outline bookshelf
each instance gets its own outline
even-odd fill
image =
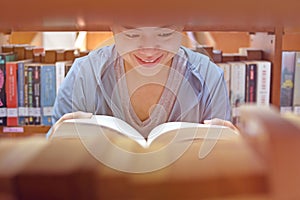
[[[115,171],[110,171],[102,165],[102,172],[97,167],[97,176],[87,170],[96,170],[94,164],[95,160],[83,149],[81,142],[66,145],[59,142],[50,144],[49,148],[32,142],[33,138],[27,138],[29,146],[32,151],[28,151],[30,155],[21,154],[9,168],[12,175],[17,175],[26,161],[30,164],[22,174],[13,179],[4,179],[4,186],[18,186],[27,177],[31,178],[31,185],[26,182],[18,188],[20,192],[36,195],[38,191],[34,188],[49,189],[48,184],[37,182],[41,180],[45,180],[45,176],[41,179],[38,172],[48,172],[43,168],[51,166],[51,173],[58,168],[75,170],[67,174],[70,182],[66,182],[64,176],[56,175],[62,183],[73,188],[65,189],[56,181],[51,191],[61,191],[47,193],[48,199],[55,195],[68,193],[70,197],[74,198],[74,188],[78,189],[82,198],[94,191],[103,192],[103,197],[116,197],[116,188],[120,188],[121,193],[129,192],[131,198],[137,196],[144,197],[150,194],[152,198],[157,196],[157,187],[163,192],[163,196],[175,199],[184,197],[188,194],[191,198],[202,193],[204,198],[216,198],[224,195],[239,194],[240,198],[235,196],[234,199],[246,199],[242,195],[256,194],[260,195],[249,199],[296,199],[300,197],[297,186],[300,179],[298,174],[299,162],[295,162],[296,156],[290,156],[290,152],[299,152],[299,144],[298,129],[292,129],[294,137],[285,137],[287,132],[289,136],[291,132],[285,131],[290,127],[282,118],[277,121],[269,117],[271,131],[277,133],[272,148],[279,147],[266,162],[256,157],[247,144],[238,142],[218,143],[214,152],[205,163],[197,165],[201,160],[192,160],[199,151],[198,145],[190,150],[193,156],[182,159],[170,173],[166,170],[159,173],[142,176],[138,175],[131,177],[126,173],[119,173]],[[271,99],[272,104],[279,107],[280,99],[281,56],[282,50],[300,50],[299,46],[293,46],[300,34],[298,18],[299,4],[298,0],[287,0],[283,1],[275,0],[253,0],[249,1],[227,0],[198,1],[194,0],[165,0],[157,2],[148,0],[141,1],[135,0],[115,0],[105,1],[91,0],[84,2],[77,0],[56,0],[46,1],[30,0],[26,1],[6,0],[1,2],[2,10],[0,14],[0,32],[7,33],[14,31],[108,31],[110,23],[116,19],[123,19],[119,22],[131,22],[137,19],[150,23],[158,20],[163,23],[185,22],[185,30],[198,31],[239,31],[251,33],[251,47],[263,49],[265,58],[272,62]],[[3,127],[0,127],[0,137],[10,137],[25,136],[36,133],[41,135],[49,130],[49,126],[24,126],[24,133],[3,133]],[[2,146],[2,152],[21,152],[25,149],[22,145],[15,151],[11,150],[16,147],[14,141],[11,146]],[[253,119],[255,123],[259,122],[263,126],[265,121],[255,115]],[[103,188],[99,191],[99,185],[89,181],[97,179]],[[173,196],[168,196],[166,188],[174,191]],[[186,178],[192,179],[189,185],[181,179]],[[52,174],[48,177],[49,184],[54,180]],[[70,159],[78,166],[70,167]],[[90,185],[80,190],[79,184],[84,185]],[[293,195],[296,190],[298,197],[285,195]],[[279,198],[272,198],[271,193],[275,194]],[[194,164],[186,166],[187,160]],[[188,190],[183,190],[179,186],[183,185]],[[66,160],[66,155],[74,156]],[[261,128],[256,130],[266,130],[270,133],[268,129]],[[10,193],[16,188],[10,187]],[[293,43],[286,43],[290,38]],[[215,174],[211,179],[209,173]],[[265,144],[268,149],[272,145]],[[37,175],[31,172],[38,171]],[[75,176],[77,171],[82,172]],[[199,171],[201,175],[195,176]],[[290,172],[287,177],[285,172]],[[282,137],[278,137],[280,131]],[[50,161],[55,166],[50,165]],[[284,184],[284,188],[279,187]],[[40,154],[41,149],[44,153]]]
[[[85,3],[78,0],[66,0],[62,1],[56,0],[41,2],[36,0],[32,0],[24,2],[6,1],[2,3],[3,10],[0,14],[0,31],[4,33],[9,33],[15,31],[109,31],[109,25],[115,21],[119,23],[133,23],[151,25],[158,21],[160,24],[177,23],[184,23],[186,31],[240,31],[252,33],[251,40],[251,47],[259,48],[264,51],[264,58],[272,62],[271,99],[271,103],[279,108],[280,103],[281,52],[283,49],[283,43],[284,31],[287,29],[289,33],[300,32],[297,28],[297,22],[294,22],[297,17],[297,11],[298,5],[297,1],[292,0],[288,0],[283,3],[271,0],[260,1],[254,0],[244,2],[237,0],[230,0],[225,2],[221,0],[207,1],[206,2],[189,0],[184,1],[178,0],[164,0],[158,5],[149,0],[144,1],[132,0],[121,0],[103,1],[91,0]],[[24,7],[29,8],[24,13]],[[38,126],[36,132],[41,132]]]

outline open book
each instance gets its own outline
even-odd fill
[[[144,148],[148,148],[152,143],[157,142],[164,144],[174,141],[181,141],[205,139],[211,140],[228,139],[235,138],[240,135],[228,127],[217,125],[210,125],[197,123],[183,122],[169,122],[161,124],[152,129],[149,134],[147,140],[135,129],[126,122],[115,117],[103,115],[95,115],[91,118],[65,120],[55,131],[52,136],[52,138],[79,138],[84,139],[90,137],[104,134],[108,138],[113,140],[117,137],[124,137],[134,141]]]

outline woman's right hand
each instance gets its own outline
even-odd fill
[[[64,114],[52,127],[51,130],[52,130],[49,136],[49,138],[53,137],[53,134],[55,134],[56,129],[59,127],[62,122],[69,119],[84,118],[91,118],[93,114],[94,113],[90,113],[79,111],[75,112],[69,113]]]

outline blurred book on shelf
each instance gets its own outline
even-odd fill
[[[290,113],[288,114],[280,114],[278,109],[271,107],[248,106],[250,105],[240,107],[240,130],[242,135],[250,146],[254,149],[266,165],[268,167],[267,172],[269,177],[270,185],[269,189],[271,193],[275,198],[270,199],[296,199],[300,198],[300,192],[298,186],[300,183],[300,175],[299,171],[300,165],[300,161],[297,156],[300,152],[300,127],[299,125],[300,121],[299,117]]]

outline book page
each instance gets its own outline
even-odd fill
[[[127,137],[135,141],[139,144],[144,147],[146,143],[146,141],[142,135],[136,130],[124,121],[115,117],[102,115],[93,115],[92,118],[74,119],[65,120],[57,129],[53,135],[54,138],[61,137],[66,138],[79,137],[84,139],[91,136],[95,136],[108,132],[110,133],[105,135],[112,137],[118,135],[122,135]],[[110,128],[110,131],[106,130]]]
[[[215,139],[217,140],[232,139],[240,135],[228,127],[217,125],[202,124],[198,123],[182,122],[168,122],[155,127],[150,133],[147,142],[147,148],[154,142],[166,143],[175,142],[198,139],[211,139],[209,140]]]

